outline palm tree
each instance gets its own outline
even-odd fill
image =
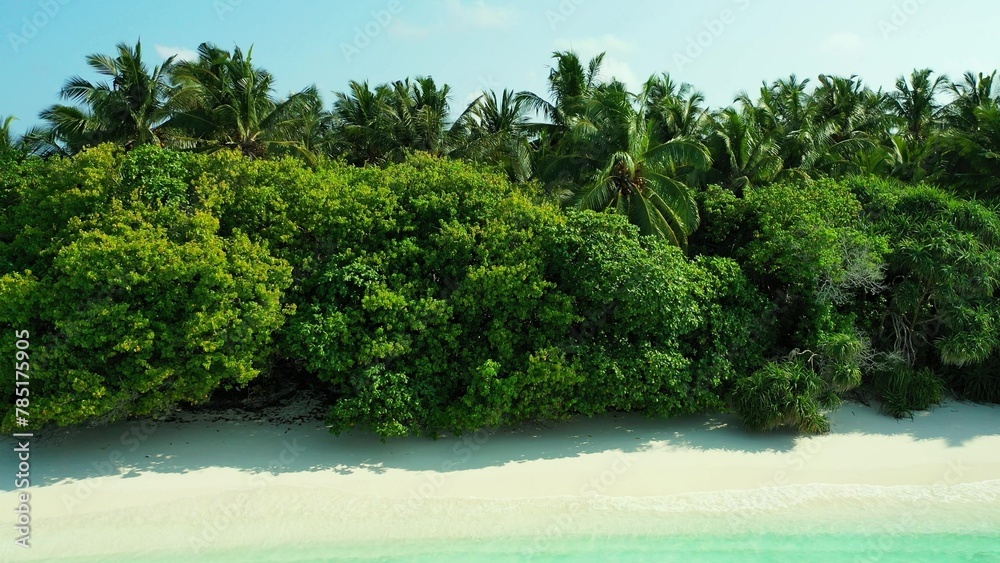
[[[386,108],[392,123],[395,143],[405,149],[421,151],[440,156],[447,152],[445,132],[445,124],[450,108],[450,87],[446,84],[438,89],[432,77],[417,77],[412,83],[409,79],[395,82],[389,87]]]
[[[605,54],[601,53],[590,60],[585,69],[578,55],[571,51],[553,52],[556,65],[550,69],[548,80],[552,103],[529,91],[519,92],[518,97],[525,105],[527,109],[539,112],[555,127],[567,127],[569,119],[582,113],[588,93],[599,84],[598,79]]]
[[[964,193],[995,199],[1000,198],[1000,109],[995,102],[984,101],[982,105],[973,109],[971,117],[961,117],[962,121],[973,120],[964,127],[951,129],[936,138],[931,146],[939,158],[932,177],[936,182],[953,186]]]
[[[20,141],[15,139],[11,131],[11,124],[15,121],[15,117],[11,116],[4,118],[0,115],[0,153],[16,149],[20,146]]]
[[[55,156],[68,157],[87,147],[100,143],[91,133],[80,132],[73,130],[61,129],[51,124],[47,125],[34,126],[27,130],[21,139],[28,153],[46,158]],[[42,114],[43,120],[51,117],[44,111]]]
[[[673,81],[669,75],[665,74],[650,77],[643,87],[641,104],[645,109],[645,117],[653,122],[657,138],[665,141],[680,137],[694,137],[698,127],[705,115],[704,103],[705,99],[703,94],[695,90],[690,84],[684,83],[679,85]]]
[[[26,137],[39,153],[75,153],[85,147],[104,142],[113,142],[123,145],[127,149],[140,144],[162,144],[163,126],[170,114],[174,90],[169,83],[167,77],[173,66],[173,56],[151,70],[142,62],[141,41],[133,47],[120,42],[116,47],[117,56],[93,54],[86,57],[87,64],[100,75],[108,77],[110,82],[96,84],[77,76],[71,77],[59,91],[62,98],[78,102],[81,106],[54,105],[41,112],[40,117],[48,124],[41,128],[34,128]]]
[[[337,150],[349,162],[357,166],[380,165],[396,158],[399,148],[395,143],[392,121],[389,117],[388,103],[389,91],[384,87],[371,89],[368,82],[350,81],[348,93],[338,92],[332,109]]]
[[[566,149],[559,147],[576,122],[580,120],[588,100],[600,83],[600,70],[605,54],[601,53],[590,60],[585,68],[577,53],[570,51],[552,53],[555,64],[550,70],[548,80],[550,101],[532,92],[524,91],[517,94],[516,99],[526,111],[541,114],[543,120],[528,124],[527,129],[532,136],[531,145],[533,152],[533,169],[541,172],[549,190],[557,190],[565,181],[554,182],[551,174],[545,174],[545,170],[564,170],[561,161]],[[575,174],[579,179],[582,174]]]
[[[751,107],[744,106],[742,110],[728,108],[711,116],[707,141],[715,164],[709,177],[710,181],[720,183],[740,196],[747,186],[757,186],[774,180],[783,169],[783,162],[775,132],[770,126],[774,122],[760,123],[760,114]]]
[[[948,84],[948,78],[944,75],[940,75],[932,80],[933,71],[929,69],[913,70],[908,82],[905,77],[899,77],[896,82],[896,91],[892,96],[894,103],[893,108],[895,112],[902,121],[902,134],[907,140],[919,143],[926,142],[938,124],[941,114],[942,106],[937,102],[936,97]]]
[[[925,165],[934,154],[932,143],[921,143],[913,140],[902,134],[892,135],[888,149],[893,163],[891,176],[910,183],[915,183],[925,180],[929,174]]]
[[[377,86],[373,90],[367,83],[351,82],[349,92],[337,93],[332,112],[338,149],[349,162],[358,165],[379,165],[402,160],[409,151],[421,151],[440,156],[450,153],[453,134],[445,124],[450,108],[450,87],[446,85],[438,87],[432,77],[419,77],[413,80],[407,79]]]
[[[872,139],[880,139],[891,128],[892,119],[889,113],[892,106],[892,97],[882,91],[874,92],[869,88],[855,75],[847,77],[820,75],[819,80],[820,84],[813,93],[812,98],[815,108],[815,122],[828,126],[830,139],[835,143],[854,138],[864,137]]]
[[[301,105],[308,103],[315,98],[315,88],[308,88],[292,95],[280,102],[273,99],[273,77],[269,72],[252,64],[252,46],[245,55],[238,46],[231,53],[208,43],[199,45],[197,60],[178,63],[173,69],[171,76],[178,90],[176,96],[180,109],[166,125],[176,132],[179,140],[187,146],[201,150],[235,149],[250,157],[264,157],[269,147],[280,147],[294,150],[304,155],[308,154],[301,141],[285,137],[286,133],[293,129]]]
[[[512,181],[526,182],[532,176],[531,151],[528,135],[528,119],[526,115],[524,99],[517,97],[512,90],[504,90],[500,98],[495,92],[485,93],[471,103],[452,129],[451,142],[454,147],[452,156],[502,167]]]
[[[993,198],[1000,195],[1000,114],[1000,85],[996,81],[996,72],[986,75],[966,72],[961,83],[952,83],[948,88],[955,98],[942,111],[944,124],[948,125],[943,132],[932,139],[930,151],[935,159],[931,178],[938,183],[952,186],[968,194]]]
[[[969,71],[964,74],[962,83],[953,83],[949,85],[948,89],[955,97],[945,110],[945,120],[950,127],[969,131],[979,123],[974,111],[980,108],[994,108],[1000,105],[1000,83],[996,83],[996,71],[988,75],[980,73],[976,75]]]
[[[867,87],[854,75],[847,77],[820,75],[818,86],[811,97],[814,108],[814,122],[815,138],[821,141],[817,145],[812,167],[829,174],[837,175],[863,173],[880,168],[889,156],[889,133],[896,121],[890,111],[893,102],[891,96],[881,91],[876,92]]]
[[[302,96],[298,103],[291,107],[287,119],[283,122],[281,131],[273,135],[276,139],[284,139],[289,144],[271,143],[275,153],[285,153],[305,157],[308,162],[313,162],[315,155],[331,156],[335,149],[334,126],[335,121],[332,113],[326,110],[321,96],[315,87],[308,87],[301,92]]]
[[[782,163],[782,168],[789,169],[808,168],[815,155],[816,148],[823,145],[825,140],[817,135],[818,131],[814,130],[813,107],[810,97],[805,93],[809,80],[798,80],[794,74],[787,79],[776,80],[772,85],[763,84],[760,90],[760,97],[755,102],[745,93],[740,94],[736,100],[745,111],[752,114],[751,119],[761,130],[762,134],[773,139]]]
[[[545,173],[556,178],[581,178],[570,183],[562,198],[568,205],[582,209],[616,212],[625,215],[643,234],[663,238],[681,247],[686,247],[688,236],[698,227],[699,215],[692,189],[678,178],[692,172],[706,170],[710,164],[709,152],[702,144],[688,138],[676,138],[662,143],[655,138],[653,125],[637,105],[637,98],[617,81],[593,89],[584,101],[579,117],[571,121],[571,126],[559,147],[560,155]]]

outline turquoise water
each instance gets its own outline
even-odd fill
[[[696,536],[625,537],[580,537],[549,539],[518,539],[410,541],[360,545],[340,544],[283,547],[279,549],[229,551],[204,553],[196,560],[212,562],[405,562],[409,563],[506,562],[532,561],[541,563],[558,562],[742,562],[796,563],[813,561],[826,563],[861,562],[1000,562],[1000,529],[996,534],[910,534],[894,536],[855,534],[814,534],[810,535],[778,534],[745,534],[720,537]],[[181,559],[165,554],[158,556],[146,553],[141,560],[152,563],[188,560],[191,554]]]
[[[327,561],[408,563],[497,562],[730,562],[753,563],[1000,562],[1000,480],[944,486],[796,485],[740,491],[692,493],[661,497],[557,497],[526,499],[429,498],[414,504],[412,512],[399,511],[399,498],[366,497],[364,501],[316,510],[300,498],[294,497],[306,514],[290,509],[259,521],[244,519],[241,527],[221,528],[214,537],[200,536],[205,527],[131,527],[124,522],[121,533],[115,533],[115,519],[108,520],[100,544],[64,528],[39,529],[33,549],[10,560],[36,561],[178,563],[323,562]],[[4,546],[0,545],[0,561],[4,561]]]

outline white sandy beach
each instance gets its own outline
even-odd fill
[[[11,491],[13,480],[5,477],[0,498],[6,524],[0,559],[7,561],[101,560],[202,555],[240,546],[266,549],[295,544],[451,538],[502,541],[502,537],[672,532],[695,533],[706,530],[754,530],[764,525],[787,525],[802,530],[850,521],[855,526],[882,526],[934,531],[944,515],[950,527],[958,520],[976,530],[1000,530],[1000,408],[952,402],[898,421],[859,404],[847,404],[832,416],[831,434],[806,438],[787,433],[748,435],[729,415],[660,420],[620,415],[435,440],[416,438],[381,441],[362,432],[336,437],[325,430],[314,403],[302,398],[288,406],[264,413],[271,421],[255,421],[235,412],[188,414],[183,421],[136,421],[99,428],[62,431],[31,441],[31,549],[16,548],[11,527],[17,492]],[[5,472],[13,476],[13,454],[4,455]],[[926,507],[934,507],[936,517],[920,518]]]

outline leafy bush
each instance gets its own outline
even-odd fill
[[[959,368],[950,366],[944,370],[944,379],[953,392],[963,399],[980,402],[991,403],[1000,403],[1000,355],[994,353],[987,361]]]
[[[997,293],[1000,286],[1000,218],[994,209],[927,185],[908,186],[888,181],[869,178],[853,178],[848,183],[865,205],[865,212],[875,232],[890,239],[886,289],[869,303],[879,314],[870,321],[883,351],[903,357],[907,365],[921,375],[917,380],[945,378],[954,391],[967,396],[996,401],[1000,396],[1000,373],[988,366],[997,366],[1000,349],[1000,301]],[[900,403],[896,411],[905,412],[922,408],[931,392],[915,395],[897,392],[891,398],[897,402],[914,396],[912,404]],[[876,391],[891,388],[876,382]],[[929,368],[938,375],[931,376],[924,368]]]
[[[328,181],[288,204],[287,216],[293,224],[306,225],[312,248],[303,263],[296,290],[298,313],[282,334],[290,358],[328,383],[340,397],[329,411],[334,432],[362,426],[387,436],[448,430],[456,432],[532,419],[553,419],[620,409],[659,415],[686,413],[722,406],[721,391],[738,367],[760,361],[751,325],[762,302],[730,260],[688,260],[674,247],[642,238],[622,217],[586,212],[565,216],[553,205],[538,201],[530,188],[514,187],[499,175],[479,173],[467,165],[419,156],[384,170],[340,171],[332,166],[317,173]]]
[[[744,274],[738,263],[731,259],[716,257],[699,257],[694,261],[707,270],[708,278],[701,282],[702,302],[699,327],[685,338],[684,355],[691,358],[694,374],[705,373],[699,380],[704,379],[721,388],[720,395],[725,396],[725,389],[737,379],[762,367],[769,351],[775,348],[774,336],[773,307]]]
[[[219,220],[205,209],[201,198],[190,193],[182,176],[189,163],[178,161],[201,158],[143,149],[134,151],[126,158],[109,147],[100,147],[66,160],[56,159],[35,167],[32,177],[13,186],[18,202],[10,209],[20,222],[4,234],[13,238],[2,250],[9,266],[0,279],[0,323],[31,332],[31,361],[32,425],[65,425],[158,412],[179,402],[201,402],[220,386],[241,385],[258,375],[268,358],[272,333],[282,324],[285,314],[280,301],[283,289],[290,284],[290,267],[239,231],[219,237]],[[13,409],[4,409],[3,428],[12,427]],[[2,376],[13,389],[10,371]]]
[[[779,338],[787,338],[791,346],[820,347],[825,342],[855,336],[850,317],[854,310],[851,306],[857,297],[878,290],[884,277],[883,256],[887,249],[885,239],[868,233],[860,218],[861,206],[847,187],[831,180],[820,180],[799,185],[783,184],[747,191],[746,204],[756,215],[756,230],[738,255],[764,287],[769,287],[774,296],[782,328]],[[842,336],[826,334],[832,331]]]
[[[765,309],[761,297],[748,285],[733,261],[722,259],[687,260],[678,249],[660,242],[637,237],[637,232],[613,215],[582,213],[570,215],[569,227],[557,243],[552,245],[556,284],[572,296],[581,320],[572,326],[572,350],[588,377],[581,391],[584,412],[590,414],[609,410],[634,410],[660,415],[673,415],[722,408],[721,391],[737,370],[760,361],[760,350],[752,328]]]
[[[691,243],[702,254],[689,260],[676,248],[643,236],[617,214],[563,212],[531,185],[512,186],[504,177],[456,162],[419,155],[382,170],[322,162],[311,168],[291,159],[251,160],[227,151],[203,155],[140,147],[128,153],[102,146],[69,159],[15,159],[0,171],[0,323],[31,332],[34,423],[69,424],[152,413],[178,403],[203,401],[216,390],[246,385],[278,357],[323,382],[333,394],[328,419],[334,431],[368,427],[383,436],[463,431],[529,420],[624,410],[666,416],[732,407],[753,430],[787,426],[814,433],[828,428],[822,410],[837,405],[839,395],[867,381],[889,413],[901,416],[941,399],[942,382],[967,398],[998,400],[1000,225],[995,211],[926,186],[908,187],[857,179],[747,188],[744,199],[711,187],[702,196],[706,228]],[[10,429],[14,416],[8,406],[2,424]]]
[[[940,377],[929,368],[914,369],[903,361],[897,361],[874,371],[872,378],[872,388],[881,403],[881,411],[896,418],[911,417],[914,410],[925,410],[941,402],[944,388]]]
[[[542,275],[544,232],[557,228],[562,216],[554,206],[537,205],[498,176],[480,174],[465,165],[417,156],[405,164],[382,170],[351,171],[339,181],[329,181],[321,192],[290,202],[289,215],[294,223],[310,225],[309,240],[318,241],[303,263],[297,315],[283,334],[291,357],[343,396],[331,407],[331,422],[337,431],[354,426],[370,427],[384,435],[471,429],[502,422],[516,412],[532,417],[532,407],[516,404],[517,390],[558,389],[554,381],[532,381],[528,375],[547,378],[550,374],[573,380],[552,349],[573,318],[571,303]]]
[[[764,352],[773,358],[798,357],[809,360],[805,368],[814,372],[816,391],[829,404],[835,404],[837,395],[862,384],[863,372],[872,354],[871,343],[857,319],[867,314],[867,298],[882,289],[885,272],[883,256],[888,249],[886,239],[868,229],[861,217],[861,205],[847,186],[827,179],[746,189],[743,199],[717,187],[710,187],[702,195],[706,227],[695,243],[700,251],[731,256],[737,260],[752,283],[770,298],[771,310],[760,317],[762,327],[770,327],[769,349]],[[759,384],[763,375],[777,373],[770,371],[755,376]],[[742,373],[753,373],[754,367]]]
[[[120,167],[122,193],[118,195],[124,199],[132,198],[148,205],[181,206],[193,203],[193,194],[189,193],[194,171],[192,165],[197,159],[188,154],[177,152],[160,150],[152,145],[143,145],[131,151]]]
[[[802,360],[791,360],[780,362],[771,362],[749,376],[739,379],[734,386],[731,397],[733,410],[748,429],[755,431],[765,431],[783,427],[791,427],[801,432],[814,433],[824,433],[829,431],[829,423],[821,410],[829,396],[823,394],[824,385],[815,372],[804,364]]]

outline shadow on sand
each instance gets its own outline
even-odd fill
[[[627,453],[662,447],[759,453],[792,451],[803,438],[791,432],[748,434],[731,414],[699,415],[668,419],[651,419],[636,415],[610,414],[593,418],[488,431],[456,437],[391,439],[384,443],[371,433],[355,432],[337,437],[328,432],[321,419],[301,413],[317,413],[316,403],[300,395],[282,407],[285,423],[259,422],[232,411],[191,415],[175,421],[136,420],[100,427],[53,431],[33,441],[31,452],[33,486],[108,475],[135,476],[144,473],[183,473],[211,467],[228,467],[250,472],[287,473],[305,471],[330,470],[345,474],[360,471],[381,472],[391,469],[415,471],[459,471],[547,459],[569,458],[611,451]],[[832,434],[907,435],[916,440],[945,440],[950,447],[960,446],[978,436],[1000,434],[1000,408],[948,402],[932,411],[916,414],[913,419],[896,420],[879,414],[869,407],[849,402],[831,416]]]

